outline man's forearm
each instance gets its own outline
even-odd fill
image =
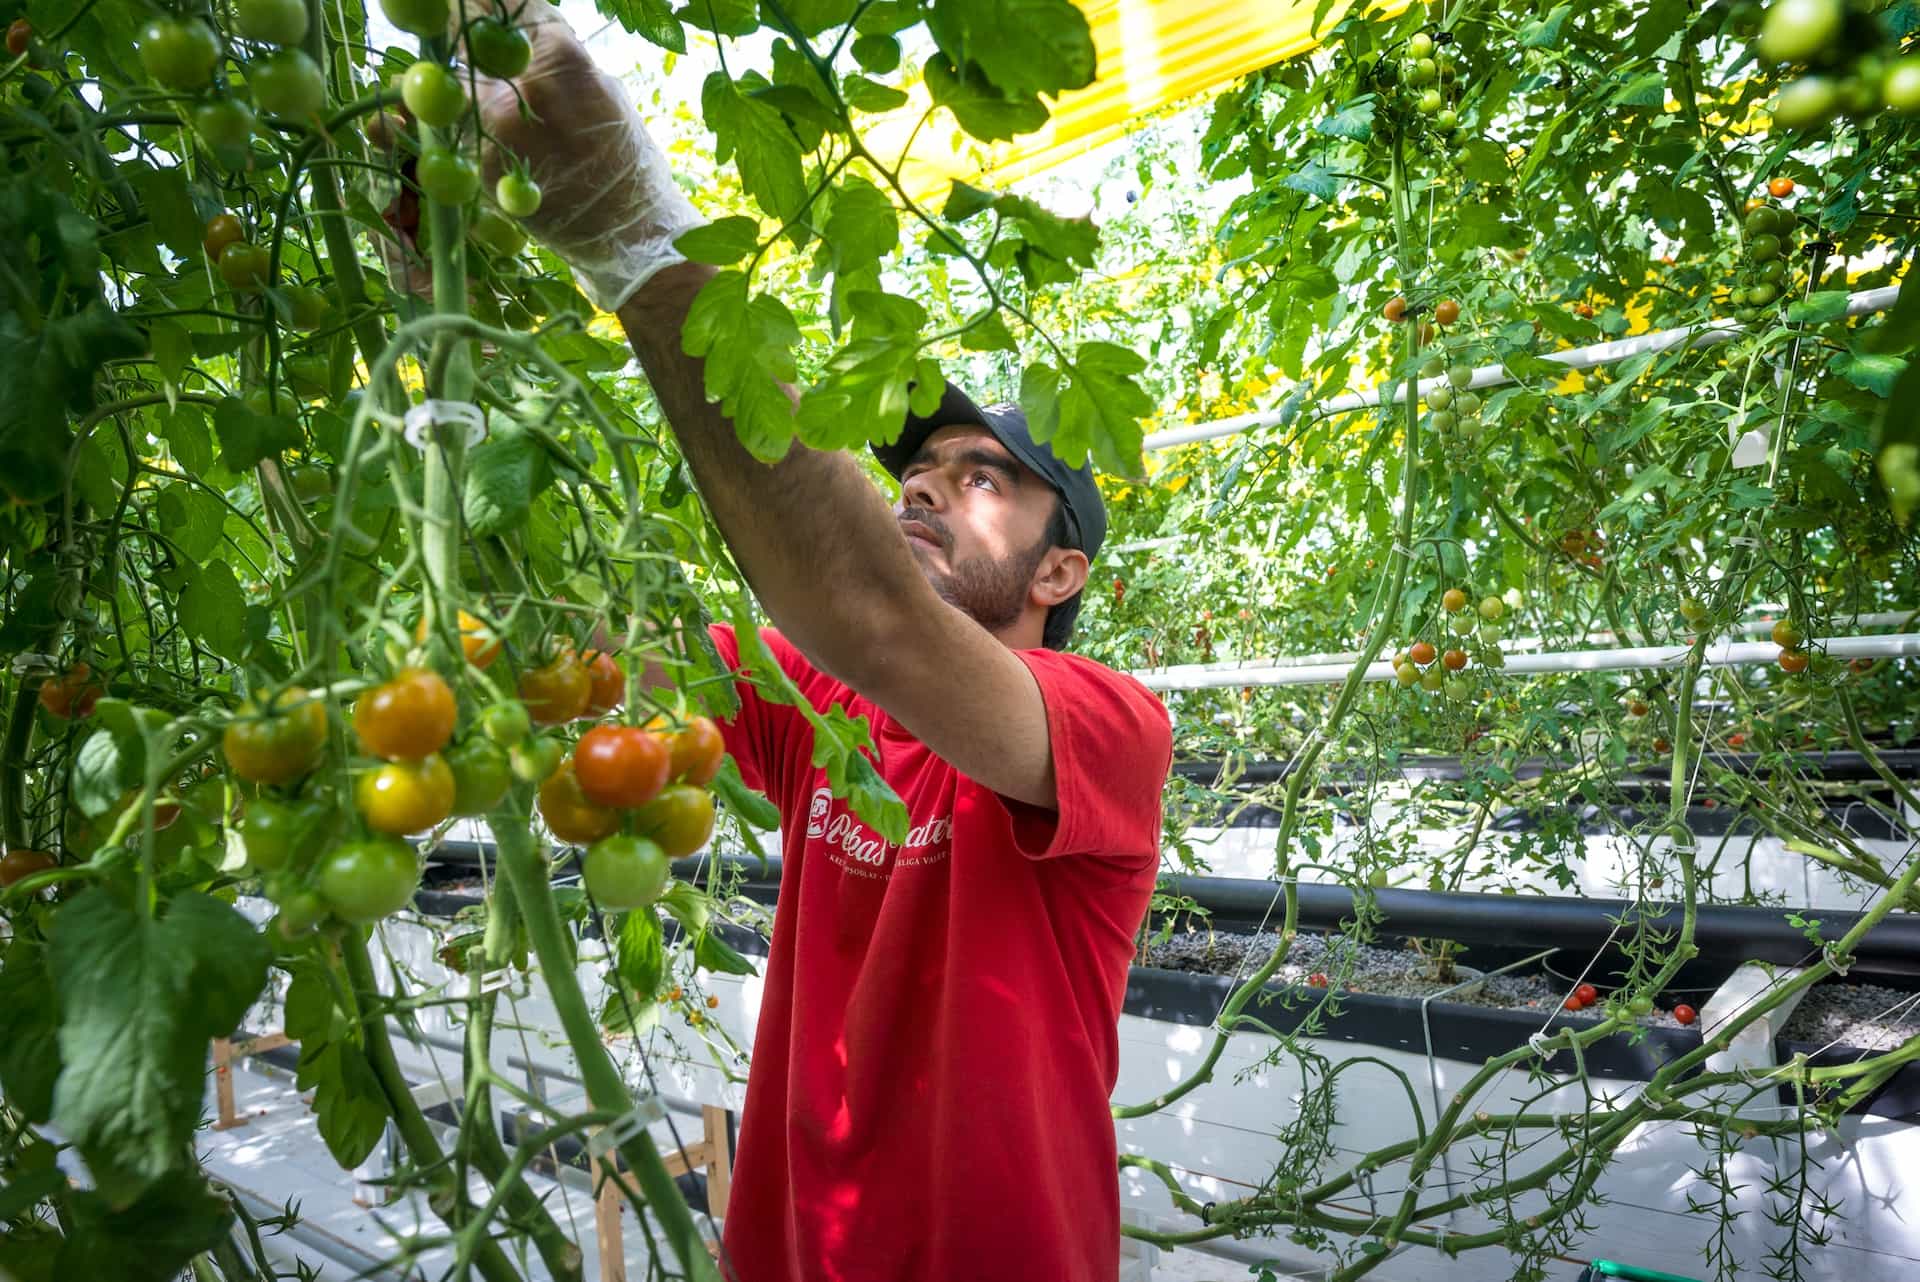
[[[783,460],[770,466],[753,457],[739,442],[731,422],[705,394],[704,362],[683,352],[682,332],[693,299],[713,269],[685,263],[660,273],[620,310],[620,318],[709,507],[738,564],[773,621],[813,661],[846,681],[859,661],[885,651],[874,644],[891,611],[911,609],[919,596],[937,603],[878,492],[848,455],[794,446]]]

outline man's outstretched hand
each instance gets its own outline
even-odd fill
[[[529,68],[511,83],[480,76],[475,91],[483,123],[499,145],[487,148],[486,173],[489,184],[518,160],[540,186],[544,195],[538,212],[523,221],[530,232],[571,265],[584,290],[599,307],[615,312],[661,269],[683,261],[671,244],[678,235],[704,221],[679,190],[664,155],[651,138],[620,82],[600,69],[557,9],[545,0],[531,0],[516,22],[532,44]]]

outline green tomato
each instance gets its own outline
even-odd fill
[[[142,31],[138,41],[138,51],[144,71],[161,87],[182,92],[198,90],[207,85],[220,58],[221,45],[213,30],[200,20],[162,17],[149,22]]]
[[[1500,619],[1506,613],[1506,604],[1500,597],[1490,595],[1485,597],[1478,603],[1477,611],[1482,619],[1491,621]]]
[[[281,300],[285,303],[284,316],[287,324],[293,329],[305,332],[317,329],[325,320],[330,311],[330,305],[325,295],[315,287],[307,285],[293,285],[281,292]]]
[[[328,395],[331,381],[331,362],[325,354],[314,352],[304,352],[283,359],[282,366],[290,387],[295,394],[306,400],[320,399]]]
[[[1493,619],[1484,619],[1480,621],[1479,630],[1480,636],[1490,644],[1495,643],[1504,638],[1506,626],[1501,620]]]
[[[1454,403],[1455,392],[1450,385],[1441,385],[1427,393],[1426,398],[1429,408],[1435,410],[1446,410]]]
[[[517,778],[532,783],[543,783],[557,771],[565,752],[564,746],[556,739],[542,736],[525,740],[512,748],[510,754],[511,767]]]
[[[1394,669],[1395,680],[1403,687],[1409,687],[1419,682],[1422,675],[1417,666],[1410,662],[1405,662]]]
[[[402,96],[408,110],[422,123],[437,128],[445,128],[458,120],[467,109],[467,94],[457,77],[443,65],[423,59],[409,67],[402,77]]]
[[[1464,702],[1470,700],[1474,694],[1473,681],[1463,676],[1456,675],[1445,678],[1445,695],[1454,702]]]
[[[491,16],[482,16],[468,26],[466,37],[469,55],[474,66],[482,74],[501,79],[509,79],[524,73],[531,59],[531,43],[522,31]]]
[[[468,235],[477,244],[491,253],[504,257],[510,257],[518,253],[526,244],[526,234],[514,221],[494,209],[483,207],[476,211],[468,226]]]
[[[251,138],[256,126],[256,115],[250,106],[230,98],[220,98],[197,104],[189,110],[189,118],[195,131],[221,167],[236,170],[246,166]]]
[[[1403,79],[1409,85],[1417,88],[1433,84],[1437,77],[1437,66],[1432,58],[1428,57],[1413,58],[1404,66]]]
[[[1463,613],[1448,619],[1448,627],[1455,635],[1462,636],[1470,635],[1475,631],[1476,621],[1472,614]]]
[[[310,505],[330,496],[333,492],[333,479],[328,469],[318,465],[302,465],[292,470],[291,478],[294,495],[305,505]]]
[[[669,861],[660,846],[647,838],[621,834],[603,839],[590,847],[582,863],[583,881],[590,896],[603,908],[634,909],[652,904],[664,892],[670,881]]]
[[[443,205],[459,206],[471,201],[478,192],[480,180],[479,170],[471,160],[450,149],[435,147],[426,150],[419,159],[416,176],[420,189],[430,201]]]
[[[1448,367],[1447,376],[1449,383],[1457,390],[1466,390],[1471,384],[1473,376],[1473,368],[1470,364],[1463,362],[1455,362]]]
[[[1748,245],[1748,254],[1755,262],[1762,263],[1777,259],[1781,253],[1782,243],[1778,236],[1769,232],[1753,236]]]
[[[455,788],[453,811],[456,816],[473,817],[489,813],[505,795],[514,780],[507,751],[484,737],[470,736],[467,740],[447,750],[444,755],[453,773]]]
[[[414,35],[427,36],[441,36],[446,34],[450,15],[448,0],[380,0],[380,9],[395,26]]]
[[[1627,1006],[1628,1012],[1635,1017],[1645,1017],[1652,1013],[1654,1006],[1653,1000],[1650,996],[1642,995],[1637,995],[1629,999]]]
[[[291,120],[307,120],[316,116],[326,104],[326,83],[320,67],[303,49],[285,48],[254,60],[247,67],[248,79],[256,105],[270,116]]]
[[[319,833],[320,821],[325,813],[325,807],[312,801],[297,802],[261,797],[248,802],[240,824],[240,835],[249,863],[260,872],[273,872],[289,866]]]
[[[1435,114],[1434,122],[1436,127],[1441,130],[1450,132],[1458,127],[1458,115],[1452,108],[1443,108]]]
[[[1458,417],[1452,410],[1435,410],[1430,417],[1430,425],[1436,433],[1443,436],[1452,432],[1458,424]]]
[[[540,187],[525,173],[509,172],[499,177],[495,189],[495,199],[503,211],[515,218],[527,218],[538,212],[543,197]]]
[[[1414,59],[1428,58],[1433,56],[1435,52],[1435,44],[1431,36],[1424,32],[1418,32],[1409,39],[1407,47],[1407,55]]]
[[[1773,118],[1778,125],[1791,129],[1812,128],[1828,122],[1839,107],[1838,87],[1835,81],[1824,75],[1811,74],[1802,77],[1783,88],[1773,104]]]
[[[1483,402],[1481,396],[1476,392],[1466,389],[1458,394],[1456,406],[1457,412],[1464,416],[1476,414],[1482,407]]]
[[[271,259],[270,251],[265,247],[242,241],[228,245],[222,252],[218,265],[219,276],[237,293],[256,293],[268,282]]]
[[[395,837],[379,836],[342,843],[324,858],[318,874],[318,889],[323,900],[335,915],[359,925],[377,921],[408,905],[419,883],[420,865],[413,847]]]
[[[1748,289],[1745,296],[1748,304],[1757,307],[1764,306],[1774,301],[1778,294],[1778,290],[1771,284],[1762,283]]]
[[[1444,677],[1441,671],[1431,666],[1427,671],[1421,674],[1420,683],[1422,689],[1430,693],[1438,693],[1443,689]]]
[[[1881,86],[1882,100],[1888,109],[1900,115],[1920,115],[1920,54],[1910,54],[1896,60],[1887,67]]]
[[[286,46],[299,44],[308,30],[308,16],[305,4],[300,0],[236,0],[233,11],[235,27],[242,36],[262,43]]]
[[[1437,355],[1430,355],[1422,363],[1419,370],[1420,376],[1425,379],[1437,378],[1445,372],[1446,365],[1443,359]]]
[[[503,747],[512,747],[522,742],[531,731],[531,718],[523,704],[513,700],[488,705],[481,713],[477,722],[481,733],[491,741]]]
[[[1376,889],[1387,887],[1391,878],[1387,870],[1377,869],[1371,872],[1368,879],[1370,886]]]
[[[283,940],[291,941],[312,932],[326,916],[327,906],[323,899],[312,890],[301,889],[278,901],[279,910],[274,919],[273,926],[276,934]]]
[[[1430,88],[1422,92],[1417,102],[1417,108],[1421,114],[1431,116],[1435,115],[1441,111],[1444,105],[1444,101],[1441,95],[1437,90]]]
[[[1758,40],[1758,48],[1762,55],[1775,62],[1810,62],[1833,44],[1842,31],[1846,15],[1845,0],[1772,0],[1767,9]]]

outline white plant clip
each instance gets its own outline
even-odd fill
[[[512,975],[510,970],[504,968],[484,975],[475,989],[473,995],[484,995],[509,988],[512,981]]]
[[[635,1099],[632,1109],[626,1114],[593,1133],[587,1144],[589,1158],[596,1161],[611,1150],[645,1130],[647,1126],[665,1117],[665,1109],[657,1095],[647,1094]]]
[[[487,432],[484,414],[478,405],[468,402],[429,399],[408,408],[404,417],[404,437],[414,447],[425,450],[431,442],[433,427],[440,425],[457,425],[465,428],[465,446],[471,448],[485,438]]]
[[[1759,466],[1766,462],[1770,444],[1766,433],[1756,428],[1743,433],[1734,444],[1731,463],[1734,468],[1741,469]]]

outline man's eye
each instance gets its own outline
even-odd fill
[[[972,479],[975,484],[984,484],[990,488],[997,489],[997,483],[991,474],[983,471],[976,473]]]

